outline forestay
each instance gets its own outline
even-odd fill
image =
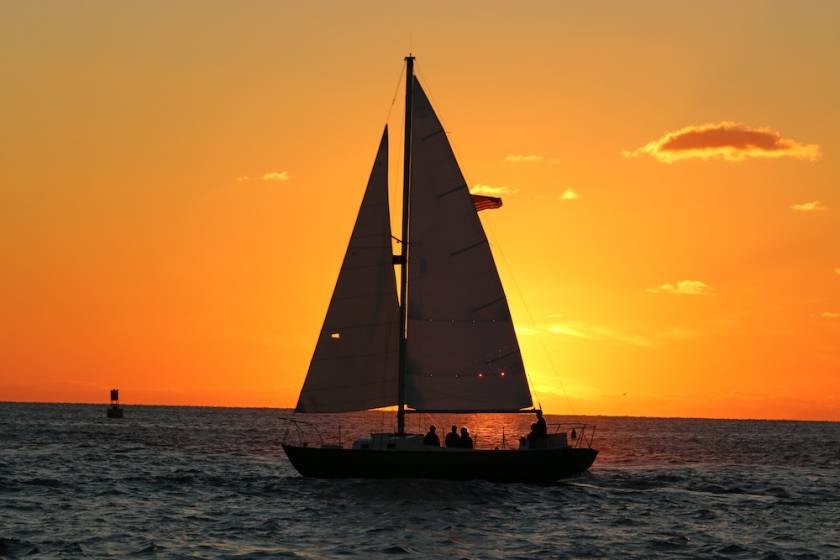
[[[388,174],[388,141],[386,128],[382,138],[366,190],[318,341],[296,409],[297,412],[341,412],[363,410],[396,404],[399,330],[399,310],[393,265],[387,182]]]
[[[414,80],[413,104],[408,281],[408,305],[406,403],[417,410],[480,411],[514,411],[533,405],[509,309],[489,245],[466,184],[444,130],[419,82]]]

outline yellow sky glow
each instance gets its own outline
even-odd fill
[[[417,56],[419,77],[439,113],[473,191],[503,197],[504,208],[481,213],[505,285],[536,399],[552,413],[840,419],[840,184],[840,126],[835,105],[840,95],[838,9],[834,3],[795,4],[533,3],[527,8],[502,2],[407,5],[396,3],[129,3],[97,1],[79,4],[12,2],[0,7],[0,70],[8,87],[0,88],[0,400],[100,402],[118,385],[126,402],[293,407],[304,377],[384,124],[391,126],[391,195],[395,233],[399,226],[401,105],[398,81],[403,57],[410,47]]]

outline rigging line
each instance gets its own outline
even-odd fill
[[[498,249],[513,281],[516,290],[529,318],[532,326],[537,333],[537,337],[552,370],[559,383],[564,398],[570,411],[576,414],[564,384],[551,357],[548,352],[542,337],[520,288],[513,271],[509,264],[496,235],[488,222],[486,228],[493,238],[493,243]],[[435,101],[430,84],[426,81],[424,69],[419,64],[415,63],[415,74],[424,76],[424,90],[431,103],[444,131],[448,130],[441,115],[440,108]],[[463,164],[451,135],[447,133],[447,139],[463,176],[468,190],[469,186]],[[525,373],[529,386],[537,397],[538,402],[542,401],[541,396],[525,368]],[[480,222],[484,228],[486,223],[479,218]]]
[[[403,75],[405,71],[406,67],[406,62],[404,61],[395,87],[393,96],[386,115],[385,122],[387,123],[389,120],[399,92],[399,88],[402,82]]]
[[[389,232],[390,237],[389,242],[389,250],[393,256],[394,250],[394,239],[398,244],[402,242],[393,233],[391,214],[390,210],[392,199],[392,194],[391,185],[396,183],[391,180],[391,175],[394,171],[396,166],[391,165],[394,153],[389,149],[387,167],[388,171],[386,179],[387,183],[386,188],[388,195],[388,210]],[[406,70],[407,65],[407,61],[403,60],[398,78],[396,82],[392,99],[387,112],[385,120],[387,125],[393,111]],[[382,373],[380,380],[383,384],[387,384],[393,373],[398,373],[388,371],[389,362],[391,362],[391,355],[382,355],[383,364]],[[387,329],[389,341],[392,337],[396,338],[399,321],[395,322],[390,322]],[[384,431],[386,419],[386,413],[382,412],[380,422],[380,431]],[[402,130],[400,130],[399,139],[399,150],[397,154],[402,154]],[[402,296],[398,294],[396,303],[399,307],[399,298]],[[399,123],[404,119],[398,119]],[[390,270],[394,271],[393,265]],[[396,282],[396,276],[393,281]]]
[[[424,82],[423,89],[433,108],[435,115],[440,123],[441,127],[440,133],[443,133],[448,141],[450,148],[455,156],[456,161],[459,161],[458,154],[454,147],[451,135],[446,125],[444,117],[442,119],[440,108],[436,101],[426,77],[424,70],[416,60],[414,70],[415,76],[423,76]],[[465,181],[465,185],[468,191],[470,186]],[[463,171],[461,168],[461,173],[463,177]]]
[[[548,361],[551,368],[552,372],[559,383],[565,401],[569,410],[573,415],[578,415],[571,401],[563,380],[559,374],[550,353],[548,351],[541,330],[538,328],[533,316],[517,280],[514,271],[509,262],[493,229],[488,222],[487,229],[493,239],[493,244],[498,250],[514,284],[514,287],[525,309],[532,327],[535,331],[536,335],[544,354]],[[534,390],[539,402],[541,401],[541,396],[538,391]],[[526,369],[526,377],[528,376]]]

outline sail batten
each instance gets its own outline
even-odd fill
[[[387,128],[383,134],[363,199],[296,409],[297,412],[348,412],[394,405],[396,400],[399,325],[397,292],[392,260],[391,234],[387,184],[388,170],[388,141]]]
[[[415,410],[472,412],[489,411],[518,411],[533,405],[509,309],[488,242],[469,191],[443,128],[417,79],[413,85],[410,224],[411,238],[408,265],[408,298],[406,404]]]

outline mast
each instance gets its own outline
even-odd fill
[[[409,217],[410,193],[412,103],[414,57],[410,54],[405,57],[406,65],[405,110],[404,144],[403,185],[402,201],[403,211],[402,218],[400,268],[400,291],[401,295],[399,319],[400,330],[399,349],[398,394],[397,433],[402,436],[405,432],[405,384],[407,360],[406,361],[408,283],[407,268],[409,244]]]

